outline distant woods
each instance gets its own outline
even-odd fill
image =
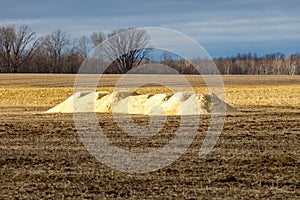
[[[214,60],[221,74],[244,74],[275,75],[286,74],[291,75],[300,74],[300,54],[294,54],[285,56],[284,54],[278,53],[268,54],[260,57],[255,54],[247,53],[249,54],[237,54],[236,56],[216,59]]]
[[[0,73],[77,73],[82,63],[92,49],[102,42],[107,39],[105,49],[105,53],[113,61],[104,73],[125,73],[143,63],[157,63],[166,65],[175,69],[180,73],[189,74],[197,74],[197,72],[190,62],[173,56],[167,52],[160,51],[160,55],[152,49],[147,47],[149,38],[146,32],[142,30],[133,28],[113,30],[108,34],[101,32],[95,32],[88,36],[84,36],[74,39],[68,33],[61,30],[57,30],[40,37],[27,25],[17,27],[11,25],[0,27]],[[240,54],[234,56],[223,58],[215,58],[214,60],[221,74],[287,74],[291,75],[300,74],[300,54],[286,55],[280,53],[276,53],[262,56],[258,56],[254,53]],[[205,61],[198,59],[194,59],[193,63],[198,64]],[[210,74],[215,72],[209,70],[205,73]]]

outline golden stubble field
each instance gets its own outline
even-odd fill
[[[230,104],[238,108],[243,109],[250,107],[259,107],[263,106],[268,107],[295,108],[300,107],[300,76],[223,76],[224,86],[226,94],[226,101]],[[0,107],[45,108],[53,107],[73,94],[74,90],[74,82],[77,75],[36,75],[32,74],[26,75],[16,75],[11,74],[7,75],[1,75],[0,80]],[[105,75],[101,77],[97,90],[110,92],[114,90],[113,86],[119,79],[121,75]],[[201,77],[187,74],[186,79],[191,82],[191,86],[193,86],[194,91],[207,94],[208,90],[204,81]],[[151,75],[147,75],[151,77],[150,80],[159,82],[162,78],[166,84],[179,91],[187,90],[176,83],[176,76],[170,75],[161,76]],[[153,87],[145,86],[137,89],[137,92],[142,94],[146,93],[155,94],[159,93],[170,92],[166,87]],[[124,90],[134,84],[143,81],[145,75],[127,75],[128,85],[124,84]],[[88,82],[85,84],[88,86]]]
[[[184,126],[192,126],[195,120],[201,120],[196,138],[186,153],[175,162],[169,166],[153,172],[144,174],[134,174],[121,172],[114,170],[99,162],[85,149],[76,132],[72,114],[43,114],[43,112],[61,102],[72,94],[75,75],[9,74],[0,74],[0,199],[14,198],[70,198],[74,199],[91,198],[129,198],[142,199],[149,198],[164,199],[168,197],[176,199],[227,199],[259,199],[263,198],[274,199],[296,199],[300,197],[300,162],[299,158],[300,152],[300,76],[223,76],[227,102],[239,109],[240,113],[231,113],[227,115],[223,131],[215,148],[205,159],[198,159],[198,153],[210,122],[210,115],[196,116],[190,116],[190,122]],[[145,152],[160,148],[168,143],[179,126],[180,116],[170,116],[162,130],[159,134],[147,139],[138,139],[126,136],[116,124],[112,116],[107,114],[97,114],[98,119],[108,138],[121,147],[130,151],[139,152]],[[139,82],[147,79],[156,80],[170,85],[179,90],[186,90],[177,81],[176,76],[170,75],[163,76],[151,75],[128,75],[128,85],[124,84],[123,88],[130,88],[134,82]],[[96,90],[113,91],[113,85],[120,79],[119,75],[104,75]],[[207,89],[203,80],[198,76],[185,76],[191,83],[195,91],[207,93]],[[165,87],[148,86],[137,89],[138,93],[153,93],[169,92]],[[149,118],[142,116],[133,116],[134,121],[142,126],[148,124]]]

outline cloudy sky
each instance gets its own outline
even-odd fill
[[[300,52],[300,1],[296,0],[190,0],[183,1],[159,0],[144,1],[142,0],[70,0],[51,0],[47,1],[35,0],[0,0],[0,26],[12,24],[15,25],[27,24],[35,31],[41,35],[51,32],[59,28],[71,34],[74,38],[85,34],[88,35],[95,31],[101,31],[108,32],[114,29],[132,27],[161,27],[173,29],[181,32],[193,38],[203,46],[212,57],[226,56],[230,56],[240,52],[244,53],[249,52],[256,52],[260,55],[267,53],[280,52],[287,54]]]

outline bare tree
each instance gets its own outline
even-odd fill
[[[45,36],[43,42],[44,47],[46,48],[50,57],[52,61],[52,66],[57,68],[62,63],[62,56],[65,50],[66,51],[69,44],[70,46],[70,40],[68,35],[66,32],[62,32],[59,28],[59,30],[52,32],[52,33]],[[60,71],[58,69],[55,70],[58,71],[56,70]]]
[[[275,74],[280,75],[282,66],[282,59],[278,58],[280,57],[275,57],[273,60],[273,74]]]
[[[162,54],[161,58],[163,65],[168,65],[172,60],[172,58],[169,52],[165,50],[162,52]]]
[[[223,60],[225,69],[225,74],[229,75],[231,73],[232,65],[233,65],[232,60],[229,59],[224,61]]]
[[[13,47],[14,37],[15,31],[13,26],[8,26],[4,27],[1,27],[0,30],[0,53],[2,60],[3,67],[8,69],[8,71],[11,70],[11,56],[13,49],[12,45]]]
[[[38,48],[39,47],[40,39],[36,39],[36,34],[26,25],[22,25],[17,31],[14,26],[9,26],[0,28],[0,54],[5,65],[8,69],[8,71],[16,73],[25,63],[31,59]]]
[[[145,57],[152,49],[146,47],[148,43],[149,39],[148,35],[147,35],[145,30],[130,28],[128,29],[121,29],[112,31],[108,36],[107,43],[105,47],[106,54],[113,60],[118,73],[125,73],[134,67],[138,66]]]
[[[287,56],[285,59],[285,66],[287,70],[289,75],[294,75],[296,72],[296,68],[297,64],[296,66],[296,61],[294,57],[295,56]]]
[[[90,42],[90,39],[88,37],[84,36],[82,36],[78,41],[78,46],[77,44],[79,52],[80,53],[86,58],[88,54],[88,50]]]
[[[87,56],[88,50],[89,39],[87,37],[83,36],[78,40],[73,40],[65,51],[64,58],[64,62],[60,69],[60,71],[62,71],[65,73],[77,73],[81,64]]]
[[[106,37],[105,33],[101,32],[94,32],[90,37],[92,43],[94,47],[95,47],[105,40],[106,38]]]

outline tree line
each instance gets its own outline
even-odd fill
[[[217,58],[213,59],[220,73],[225,75],[236,74],[261,75],[300,75],[300,54],[285,55],[282,53],[276,53],[259,56],[255,53],[251,53],[243,54],[239,53],[234,56]],[[163,62],[176,69],[178,72],[186,74],[197,74],[197,72],[191,63],[183,60],[173,60],[172,59]],[[193,64],[201,64],[202,61],[199,59],[192,60]],[[205,73],[207,73],[208,74],[215,73],[209,71]]]
[[[223,58],[215,59],[215,62],[219,69],[222,74],[249,74],[270,75],[268,74],[277,75],[284,74],[291,75],[300,74],[300,54],[285,55],[281,53],[268,54],[260,57],[255,54],[250,53],[246,54],[237,54],[236,56],[232,57]]]
[[[189,74],[196,74],[198,73],[190,62],[179,58],[175,58],[165,51],[161,52],[161,59],[157,60],[151,59],[151,53],[153,49],[146,47],[149,41],[149,37],[144,30],[131,28],[114,30],[107,34],[100,32],[95,32],[88,36],[72,39],[68,33],[59,29],[40,37],[27,25],[16,27],[12,25],[0,27],[0,73],[77,73],[82,63],[88,55],[91,49],[104,41],[106,45],[104,48],[106,54],[112,62],[105,73],[125,73],[141,64],[154,62],[166,65],[172,67],[180,73]],[[224,58],[218,58],[214,60],[221,74],[287,74],[291,75],[300,74],[300,54],[286,55],[280,53],[276,53],[262,56],[258,56],[254,53],[246,53]],[[194,59],[193,63],[200,64],[206,61],[199,59]],[[207,70],[207,75],[215,72]]]

